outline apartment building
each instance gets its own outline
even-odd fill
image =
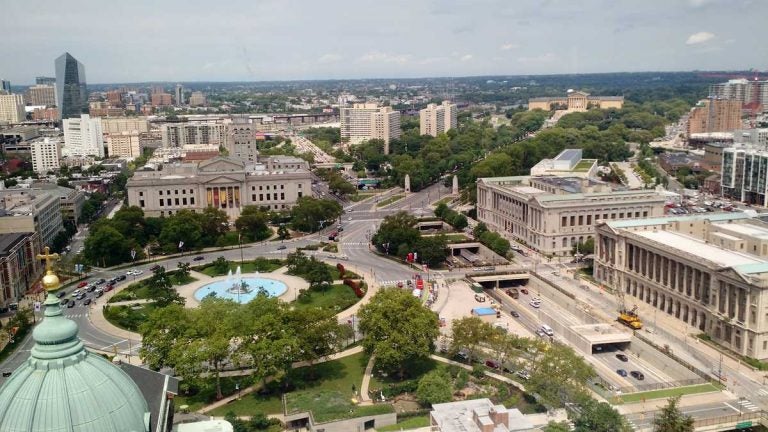
[[[128,159],[132,159],[141,156],[141,134],[136,131],[129,132],[125,131],[122,132],[105,135],[105,139],[107,146],[107,150],[110,157],[114,157]]]
[[[145,133],[149,132],[149,123],[146,117],[119,117],[121,118],[101,117],[102,130],[104,134],[112,134],[126,132],[134,132]]]
[[[254,163],[230,157],[217,157],[197,163],[185,163],[165,165],[158,171],[136,171],[127,186],[129,205],[140,206],[147,216],[160,216],[171,215],[183,209],[201,211],[207,207],[214,207],[225,211],[232,221],[238,217],[242,208],[247,205],[255,205],[277,210],[290,209],[300,197],[312,195],[310,170],[307,163],[294,158],[275,157],[266,159],[262,162]]]
[[[0,306],[7,307],[12,303],[17,303],[25,294],[42,273],[43,268],[36,257],[41,249],[39,234],[35,232],[18,232],[14,233],[0,234]]]
[[[385,142],[384,154],[389,154],[389,143],[392,139],[396,139],[400,138],[400,113],[394,110],[390,107],[380,107],[374,103],[366,103],[362,104],[355,104],[351,107],[340,107],[341,138],[351,144],[357,144],[372,139],[381,139]]]
[[[165,107],[173,105],[172,99],[172,95],[167,93],[153,93],[151,96],[151,105],[154,107]]]
[[[228,134],[228,125],[222,122],[183,122],[179,123],[166,123],[161,126],[161,133],[162,147],[166,148],[171,147],[182,147],[188,145],[198,145],[200,144],[222,146],[226,145]]]
[[[44,175],[50,171],[57,171],[60,167],[60,161],[62,154],[62,145],[61,141],[55,138],[44,138],[30,144],[31,157],[34,171],[39,174]]]
[[[192,92],[189,98],[189,105],[193,107],[201,106],[205,106],[207,102],[205,95],[202,92],[198,91],[194,91],[196,92]]]
[[[443,101],[440,105],[434,104],[428,104],[426,108],[420,110],[420,135],[426,135],[437,136],[438,134],[446,132],[451,129],[456,128],[457,124],[457,106],[448,101]]]
[[[22,122],[26,119],[26,115],[23,95],[19,94],[0,94],[0,123],[9,123],[13,124]]]
[[[600,220],[633,219],[660,216],[664,214],[665,197],[654,190],[612,190],[609,185],[586,178],[549,176],[518,176],[514,177],[482,178],[477,180],[477,212],[478,220],[485,223],[490,230],[498,232],[509,239],[523,243],[545,255],[562,256],[571,255],[576,243],[583,243],[595,237],[595,226]]]
[[[56,106],[56,101],[55,86],[51,85],[33,85],[26,90],[26,101],[29,105],[46,106]]]
[[[605,221],[598,224],[596,233],[594,277],[600,282],[648,304],[704,332],[716,342],[742,355],[764,360],[768,357],[768,260],[768,224],[741,212],[617,221]]]
[[[51,194],[37,191],[17,189],[0,190],[0,233],[34,232],[39,233],[42,246],[50,246],[54,238],[63,228],[59,199]]]
[[[49,194],[59,199],[61,216],[64,222],[70,222],[77,226],[80,221],[82,210],[86,200],[86,195],[83,191],[72,188],[64,187],[49,183],[35,183],[28,190]]]
[[[695,106],[690,111],[687,122],[687,133],[689,137],[692,134],[720,132],[730,132],[742,128],[741,117],[742,102],[736,100],[722,99],[707,99],[701,101]]]
[[[62,151],[65,156],[86,156],[90,155],[100,157],[104,157],[103,133],[100,118],[92,118],[87,114],[82,114],[78,117],[63,119],[64,139],[65,145]]]
[[[724,83],[712,84],[709,89],[709,98],[737,100],[744,105],[753,104],[759,104],[765,109],[768,105],[768,80],[759,81],[743,79],[733,79]]]

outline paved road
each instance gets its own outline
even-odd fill
[[[691,416],[698,420],[710,418],[743,414],[759,411],[757,407],[748,401],[742,400],[733,400],[735,401],[713,403],[684,407],[680,408],[683,413]],[[626,415],[629,422],[636,430],[647,430],[652,428],[653,417],[660,411],[651,410],[640,413]]]

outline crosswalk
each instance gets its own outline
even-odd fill
[[[764,389],[760,389],[759,391],[758,389],[758,394],[762,397],[768,397],[768,390]]]
[[[81,318],[86,317],[89,315],[86,313],[80,313],[78,314],[64,314],[64,317],[72,319],[73,318]]]
[[[747,399],[743,399],[738,401],[738,405],[740,406],[740,409],[745,410],[752,412],[760,410],[760,408]]]
[[[631,420],[627,419],[628,423],[632,430],[638,430],[638,426]],[[573,430],[575,427],[572,422],[569,422],[570,430]]]
[[[401,284],[406,285],[406,280],[378,280],[377,283],[381,286],[397,286],[398,283],[403,283]]]
[[[369,244],[366,242],[342,242],[341,245],[346,246],[366,246]]]

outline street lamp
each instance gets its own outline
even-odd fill
[[[241,383],[237,382],[235,384],[235,389],[237,392],[237,398],[239,401],[240,397],[240,384]]]

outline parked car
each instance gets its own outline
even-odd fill
[[[510,310],[511,317],[512,316],[519,319],[520,315],[517,311],[513,310]]]
[[[109,284],[104,287],[104,292],[106,292],[111,291],[114,287],[114,285],[110,284]]]
[[[630,375],[636,379],[641,381],[644,380],[644,375],[642,372],[638,371],[632,371],[631,370]]]
[[[490,368],[493,369],[499,369],[500,367],[500,365],[498,361],[490,359],[488,359],[485,361],[485,365]]]
[[[68,304],[70,300],[66,298],[65,298],[61,300],[60,305],[63,305],[61,306]]]
[[[523,294],[528,295],[529,293],[529,291],[525,288],[521,288],[520,291]]]
[[[516,375],[517,375],[522,379],[526,380],[530,379],[530,373],[526,370],[521,370],[516,373]]]
[[[118,281],[122,281],[126,279],[126,276],[124,275],[119,275],[114,278]]]
[[[152,266],[148,269],[152,272],[154,272],[160,269],[161,266],[157,264]]]
[[[622,377],[627,377],[627,371],[623,369],[617,369],[616,371],[618,375],[620,375]]]
[[[76,296],[80,294],[81,290],[79,289],[75,289],[72,293],[73,296]]]
[[[83,305],[87,305],[91,304],[92,300],[91,298],[87,298],[83,303]]]
[[[540,308],[541,304],[541,302],[534,301],[532,300],[529,304],[531,306],[535,308]]]
[[[61,290],[55,295],[59,298],[61,298],[65,296],[66,294],[67,293],[63,290]]]
[[[277,250],[285,250],[287,247],[285,245],[281,245],[277,247]]]
[[[628,358],[625,354],[619,353],[620,354],[616,354],[616,358],[623,362],[628,362]]]
[[[201,261],[205,259],[205,257],[203,256],[197,256],[193,258],[193,261]]]
[[[95,285],[100,285],[105,283],[106,281],[105,279],[101,278],[94,282]]]
[[[86,281],[81,281],[77,286],[77,288],[82,288],[88,285],[88,282]]]
[[[462,350],[458,351],[455,357],[460,359],[464,361],[468,361],[469,359],[469,355],[467,351],[465,350]]]
[[[73,300],[69,300],[69,302],[67,304],[67,308],[71,308],[75,306],[75,301]]]

